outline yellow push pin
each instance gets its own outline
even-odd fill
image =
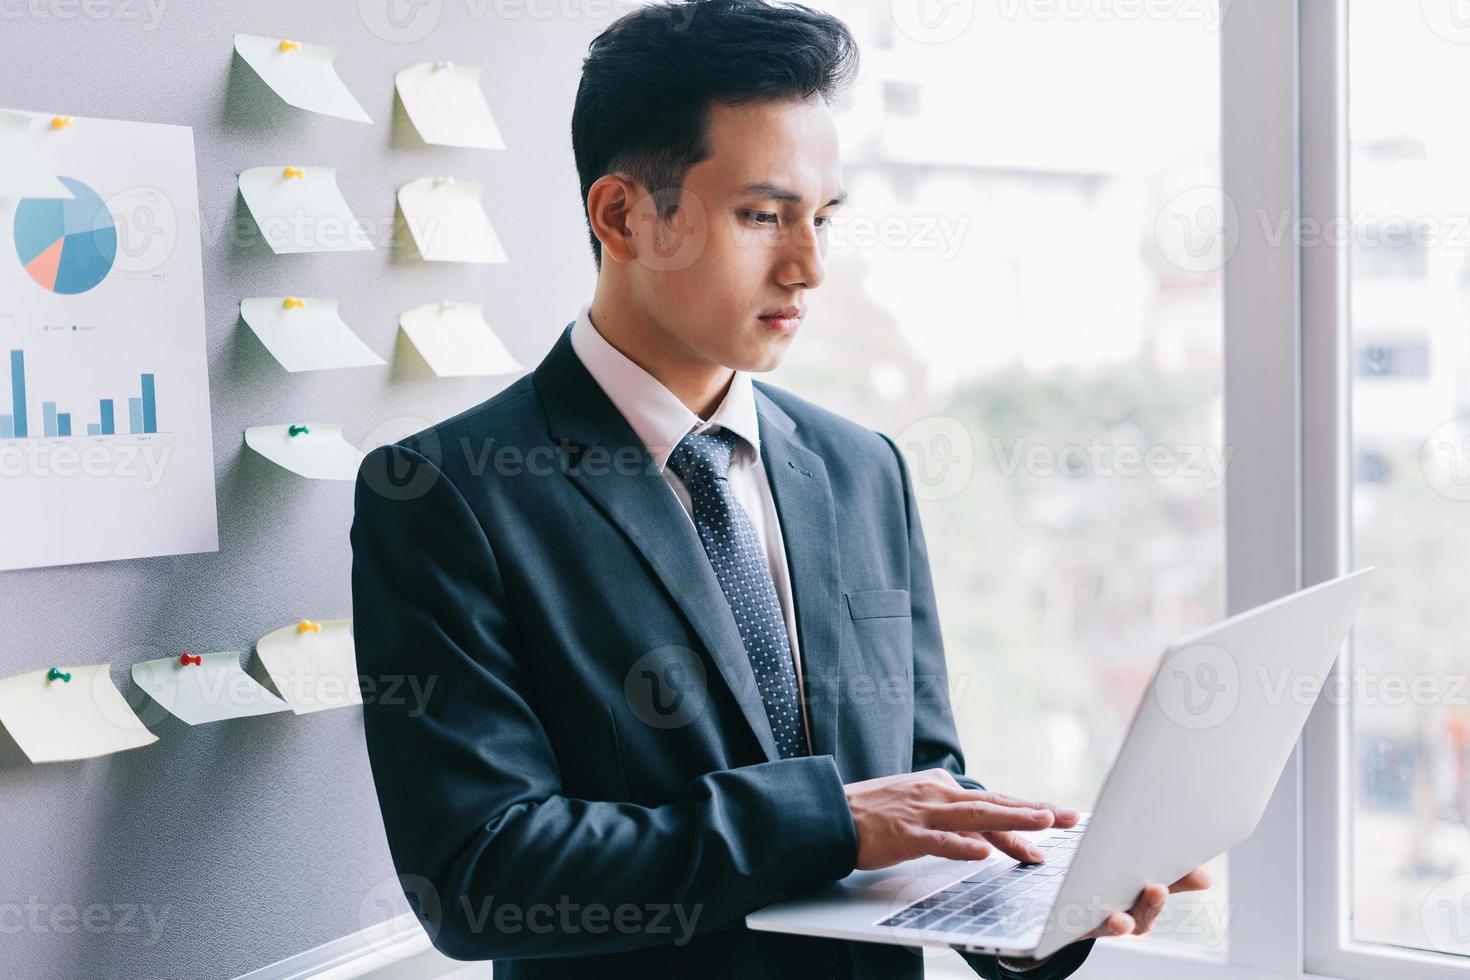
[[[298,634],[313,633],[321,633],[321,624],[307,619],[302,619],[297,626],[297,630]]]
[[[284,298],[283,306],[285,310],[298,309],[304,309],[305,305],[304,300],[289,296]]]
[[[75,121],[73,117],[67,116],[55,116],[51,121],[51,129],[56,130],[62,130],[73,126]]]
[[[284,168],[283,175],[284,179],[300,178],[304,178],[304,172],[301,168],[288,166]]]
[[[279,48],[280,52],[284,53],[294,51],[299,51],[301,48],[301,44],[295,40],[280,40]]]

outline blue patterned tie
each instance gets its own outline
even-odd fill
[[[734,496],[727,479],[737,435],[723,427],[709,433],[687,433],[667,461],[689,491],[696,528],[730,606],[753,670],[780,757],[784,759],[809,754],[788,633],[766,556],[747,514]],[[827,945],[829,978],[846,980],[850,975],[844,943],[828,940]]]
[[[804,723],[788,634],[765,552],[745,510],[734,497],[728,479],[736,433],[722,427],[711,432],[686,434],[671,454],[667,464],[682,478],[691,497],[694,523],[732,612],[753,670],[780,758],[808,755]]]

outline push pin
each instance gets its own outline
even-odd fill
[[[455,178],[451,176],[434,177],[434,187],[445,186],[452,186],[455,182]]]
[[[454,64],[452,61],[435,61],[432,66],[436,71],[452,69]]]
[[[287,296],[284,300],[283,305],[284,309],[288,310],[295,309],[304,309],[305,305],[305,301],[294,297]]]
[[[186,666],[191,664],[196,665],[202,665],[202,655],[192,655],[185,651],[180,655],[180,666]]]
[[[47,681],[54,681],[59,679],[65,682],[69,683],[71,679],[71,672],[63,672],[53,665],[49,670],[46,676]]]
[[[302,619],[297,626],[297,630],[298,634],[313,633],[321,633],[321,624],[307,619]]]
[[[53,130],[62,130],[73,126],[75,121],[73,117],[67,116],[56,116],[51,119],[50,128]]]
[[[296,41],[282,39],[279,44],[279,48],[280,52],[285,53],[293,51],[299,51],[302,45]]]
[[[283,175],[283,179],[304,178],[304,171],[297,167],[288,166],[284,168]]]
[[[440,305],[440,313],[452,311],[459,309],[460,305],[458,302],[450,301],[443,301]]]
[[[295,437],[304,434],[309,434],[310,431],[308,426],[300,424],[291,424],[288,428],[288,436]]]

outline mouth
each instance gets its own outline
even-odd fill
[[[759,320],[774,331],[781,333],[794,333],[799,327],[804,314],[802,309],[792,306],[778,309],[759,316]]]

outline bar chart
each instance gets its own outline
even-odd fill
[[[85,407],[88,412],[95,411],[95,420],[74,426],[74,415],[81,420],[73,405],[67,411],[55,400],[41,400],[40,431],[33,426],[28,406],[28,390],[24,349],[13,349],[9,351],[10,413],[0,415],[0,439],[23,439],[41,436],[48,438],[64,438],[76,435],[101,436],[123,434],[117,427],[119,416],[117,398],[99,397]],[[136,396],[126,396],[127,434],[153,434],[158,432],[155,377],[153,373],[139,373]]]

